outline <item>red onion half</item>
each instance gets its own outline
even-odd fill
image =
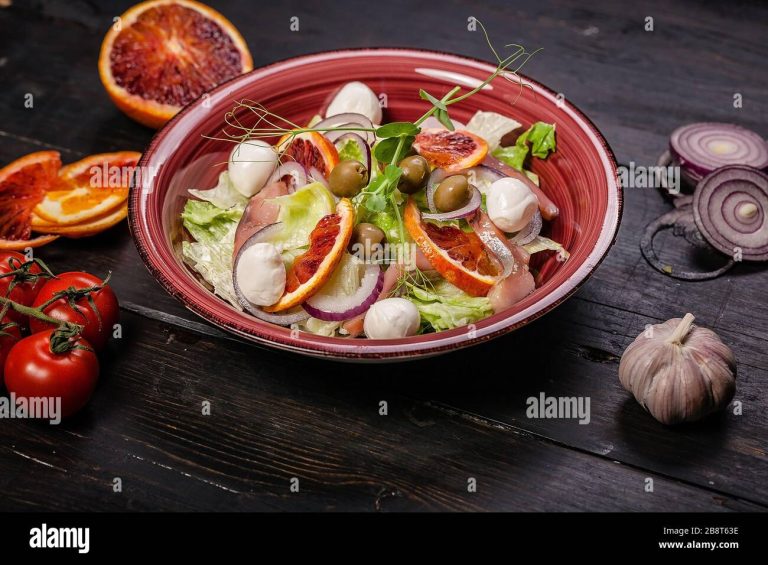
[[[366,312],[378,298],[383,288],[384,273],[377,264],[367,264],[359,289],[353,295],[345,296],[323,294],[322,290],[311,297],[303,304],[303,308],[312,316],[323,321],[344,321]]]
[[[287,161],[277,167],[267,183],[268,184],[279,180],[283,180],[288,188],[288,193],[293,193],[299,188],[308,184],[307,179],[307,172],[303,166],[295,161]]]
[[[421,216],[425,219],[439,221],[447,221],[470,217],[474,215],[480,207],[482,202],[481,193],[474,186],[470,185],[470,189],[472,192],[469,202],[464,206],[456,210],[443,213],[425,213]]]
[[[762,170],[768,169],[768,146],[763,138],[755,132],[733,124],[703,122],[705,123],[695,123],[680,127],[673,132],[670,139],[670,150],[673,160],[681,167],[681,171],[692,184],[696,184],[704,177],[720,167],[731,165],[746,165]]]
[[[740,165],[733,165],[720,168],[703,179],[698,185],[694,194],[693,203],[694,220],[700,232],[711,245],[723,253],[731,257],[739,256],[746,261],[768,261],[768,175],[754,168]]]
[[[237,275],[237,269],[238,263],[244,251],[251,246],[257,243],[267,242],[278,233],[282,228],[282,224],[278,222],[266,226],[249,237],[246,241],[240,248],[233,262],[233,284],[238,303],[250,314],[264,321],[282,326],[290,326],[305,320],[309,318],[309,314],[299,306],[299,307],[277,314],[268,313],[263,311],[261,307],[250,302],[245,296],[240,287]]]
[[[332,116],[325,119],[314,125],[313,129],[322,130],[326,128],[364,128],[373,129],[373,125],[369,118],[361,114],[353,113],[345,113]],[[335,142],[340,136],[349,133],[358,133],[365,139],[367,144],[372,145],[375,141],[375,133],[372,131],[348,132],[350,131],[328,129],[328,131],[321,131],[331,142]]]

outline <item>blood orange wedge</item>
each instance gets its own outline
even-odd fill
[[[475,232],[465,232],[457,227],[449,225],[444,226],[422,221],[421,214],[412,196],[406,205],[404,213],[404,222],[407,230],[433,267],[449,282],[472,296],[485,296],[501,278],[503,267],[497,258],[487,250]]]
[[[73,225],[88,222],[117,210],[127,199],[130,182],[141,154],[128,151],[92,155],[62,168],[59,174],[59,186],[47,192],[41,202],[35,207],[31,225],[39,231],[48,224],[55,224],[59,226]]]
[[[159,128],[184,106],[215,86],[238,75],[252,70],[252,59],[244,40],[232,23],[214,9],[192,0],[149,0],[132,7],[115,22],[103,40],[99,60],[99,72],[101,80],[115,104],[131,118],[150,127]]]
[[[304,302],[319,290],[332,274],[342,257],[350,241],[354,224],[354,207],[349,199],[343,198],[337,205],[335,213],[322,217],[309,236],[309,249],[295,259],[287,274],[285,293],[277,303],[263,309],[268,312],[277,312],[287,310]]]
[[[475,166],[484,159],[488,151],[488,145],[484,139],[467,131],[461,130],[451,131],[443,129],[425,129],[417,135],[413,144],[414,149],[434,167],[442,168],[451,173]]]
[[[59,153],[55,151],[42,151],[27,155],[0,169],[0,249],[22,249],[42,245],[56,238],[39,238],[30,241],[31,230],[30,221],[32,210],[42,199],[46,191],[57,183],[61,162]]]
[[[327,179],[332,170],[339,161],[338,151],[332,142],[318,132],[305,132],[295,135],[292,140],[290,134],[284,135],[278,142],[277,146],[283,158],[291,159],[304,166],[306,171],[315,166]]]
[[[42,223],[34,226],[35,231],[39,231],[48,234],[53,234],[54,239],[60,235],[69,238],[80,238],[95,235],[115,225],[127,217],[128,210],[127,203],[124,204],[111,211],[101,216],[87,222],[71,225],[46,224]]]

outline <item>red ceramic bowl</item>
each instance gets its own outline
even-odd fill
[[[182,262],[180,248],[182,233],[180,213],[187,197],[186,189],[213,187],[232,147],[229,143],[205,138],[220,134],[224,115],[237,100],[248,99],[263,103],[268,109],[297,123],[305,123],[322,108],[333,91],[347,81],[362,80],[376,92],[387,94],[386,121],[417,119],[427,108],[418,95],[420,87],[434,94],[442,94],[455,84],[471,84],[486,78],[494,69],[489,63],[441,53],[398,49],[368,49],[338,51],[300,57],[276,63],[231,80],[188,106],[157,134],[141,158],[142,175],[129,200],[130,228],[142,259],[159,283],[194,312],[214,324],[250,340],[276,348],[314,356],[358,360],[403,360],[453,351],[503,335],[543,315],[568,298],[595,269],[611,247],[618,229],[622,204],[614,156],[600,132],[577,108],[545,87],[524,77],[530,88],[521,93],[518,85],[500,80],[450,110],[454,118],[465,122],[478,110],[496,111],[513,117],[527,126],[538,120],[557,123],[557,152],[545,161],[535,160],[533,165],[544,190],[560,208],[560,217],[549,226],[551,237],[565,245],[572,255],[563,264],[551,253],[536,258],[540,288],[514,307],[465,328],[396,340],[327,338],[272,325],[240,312],[210,292]]]

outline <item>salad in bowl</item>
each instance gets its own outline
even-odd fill
[[[537,290],[537,278],[530,256],[553,251],[558,261],[567,262],[570,250],[544,235],[560,213],[540,178],[530,170],[532,160],[544,160],[557,150],[557,123],[536,122],[525,128],[513,115],[479,109],[465,124],[450,119],[448,108],[483,88],[494,77],[461,95],[458,86],[440,98],[421,90],[425,113],[412,122],[388,120],[379,96],[363,81],[345,83],[307,124],[296,124],[249,100],[241,100],[225,119],[224,136],[234,145],[216,186],[190,188],[180,216],[186,234],[181,246],[183,260],[218,296],[246,314],[269,323],[327,337],[390,340],[466,327],[509,309]]]

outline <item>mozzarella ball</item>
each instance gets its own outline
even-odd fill
[[[539,206],[538,198],[528,187],[524,182],[513,178],[503,178],[492,183],[486,192],[486,203],[488,215],[493,223],[503,231],[510,233],[520,231],[530,222]]]
[[[382,119],[382,111],[379,100],[375,93],[365,84],[361,82],[355,81],[346,84],[340,89],[329,105],[326,111],[326,118],[336,115],[346,113],[356,113],[364,115],[374,124],[380,124]]]
[[[278,154],[269,144],[261,140],[248,140],[237,145],[231,153],[228,165],[229,177],[236,190],[243,195],[250,198],[261,190],[265,185],[277,166]]]
[[[420,315],[415,305],[406,299],[395,297],[381,300],[373,304],[366,313],[364,321],[364,330],[367,337],[373,339],[394,339],[408,337],[416,334],[420,326]]]
[[[234,275],[238,286],[244,297],[253,304],[259,306],[270,306],[278,301],[284,293],[286,282],[286,269],[281,256],[276,246],[270,243],[261,242],[253,244],[242,250],[237,262]]]

